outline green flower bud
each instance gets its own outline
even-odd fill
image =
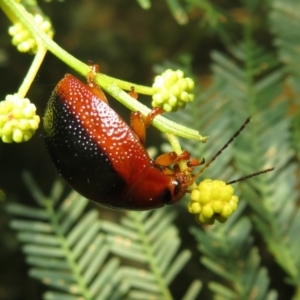
[[[187,90],[188,86],[188,84],[186,80],[187,79],[181,78],[180,78],[177,83],[178,87],[180,87],[180,88],[182,91]]]
[[[155,80],[152,86],[155,92],[152,98],[152,107],[159,107],[168,112],[175,111],[180,108],[184,108],[187,103],[193,101],[194,97],[192,93],[194,86],[194,81],[190,78],[185,78],[184,73],[180,70],[174,71],[169,69],[160,75],[155,77]]]
[[[28,99],[24,99],[20,98],[17,94],[13,95],[7,95],[6,100],[0,102],[0,137],[4,143],[10,143],[15,142],[19,143],[28,141],[32,137],[39,125],[40,121],[40,117],[36,113],[36,109],[35,105],[31,103]]]
[[[175,108],[178,103],[177,98],[175,96],[171,96],[168,101],[168,102],[170,105],[170,106]]]
[[[197,188],[194,188],[191,192],[191,199],[188,205],[188,211],[191,213],[196,215],[196,220],[202,223],[209,224],[213,224],[217,220],[220,222],[225,222],[230,215],[236,210],[238,202],[238,197],[235,195],[233,195],[234,191],[233,187],[231,185],[227,185],[224,181],[206,179],[199,184]]]
[[[23,138],[23,134],[21,130],[17,128],[13,130],[13,140],[18,143],[22,142]]]
[[[161,94],[155,94],[153,97],[153,99],[152,104],[153,102],[156,103],[162,104],[164,100]]]
[[[194,81],[190,78],[186,78],[186,82],[188,86],[187,89],[188,91],[192,91],[194,88]]]
[[[20,129],[26,131],[24,130],[29,130],[30,128],[29,120],[23,119],[22,118],[19,122],[19,126],[18,126]]]
[[[180,99],[185,102],[189,102],[190,98],[188,93],[184,91],[180,94]]]
[[[171,96],[172,95],[176,96],[174,97],[179,97],[182,92],[182,89],[177,85],[173,85],[170,89]]]
[[[10,135],[3,135],[2,137],[2,141],[5,143],[12,143],[13,141],[12,136]]]
[[[15,24],[10,27],[9,26],[8,32],[12,37],[12,44],[17,47],[18,51],[23,52],[29,52],[36,53],[37,49],[37,45],[35,41],[31,36],[30,34],[21,23],[15,23]],[[34,22],[39,25],[39,26],[46,34],[52,38],[54,34],[54,31],[50,22],[46,17],[38,14],[36,14],[33,18]]]
[[[163,107],[163,110],[167,112],[171,112],[173,110],[172,106],[167,103],[164,103],[162,109]]]

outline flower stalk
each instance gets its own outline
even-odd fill
[[[71,55],[57,44],[44,32],[39,27],[36,23],[32,21],[32,15],[29,14],[22,5],[14,0],[0,0],[1,7],[11,20],[18,20],[28,31],[32,37],[38,44],[38,46],[48,50],[58,58],[82,75],[86,77],[90,71],[90,67]],[[145,106],[131,97],[124,96],[123,90],[130,90],[132,86],[134,86],[135,92],[149,95],[153,95],[156,91],[152,88],[143,86],[121,80],[116,79],[100,73],[94,79],[96,83],[127,107],[135,111],[140,110],[143,114],[149,112],[149,109]],[[175,126],[176,130],[172,130],[175,123],[170,121],[162,116],[155,118],[153,125],[164,132],[170,132],[176,135],[205,142],[206,138],[201,136],[198,131],[187,128],[183,126]],[[116,85],[119,89],[115,89]]]

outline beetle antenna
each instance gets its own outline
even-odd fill
[[[232,143],[235,138],[241,133],[251,120],[251,117],[248,117],[246,120],[233,136],[229,139],[225,145],[211,158],[204,166],[195,176],[195,178],[201,175],[216,159],[223,151],[224,150],[228,147],[230,143]]]
[[[271,167],[273,168],[270,168],[256,172],[249,175],[244,176],[238,179],[233,180],[225,183],[227,184],[227,185],[235,183],[246,180],[246,179],[257,176],[261,174],[269,172],[274,170],[275,168],[276,167]]]

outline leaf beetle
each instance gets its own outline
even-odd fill
[[[93,79],[99,67],[94,66],[88,76],[88,84],[85,84],[72,75],[68,74],[57,84],[47,104],[43,120],[44,139],[49,153],[56,168],[62,177],[79,193],[85,197],[98,203],[116,209],[145,210],[157,208],[167,204],[173,204],[180,200],[185,194],[188,187],[192,182],[191,176],[185,172],[180,171],[178,166],[172,169],[168,167],[181,160],[188,160],[190,156],[186,150],[179,157],[174,152],[163,154],[153,161],[149,156],[144,146],[145,134],[145,129],[157,114],[161,113],[161,109],[155,109],[146,117],[139,112],[132,112],[130,120],[131,126],[127,125],[125,121],[111,108],[102,90],[94,83]]]

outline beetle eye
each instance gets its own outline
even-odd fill
[[[162,201],[164,204],[168,204],[170,203],[172,199],[172,195],[170,190],[171,189],[167,188],[163,191],[162,196]]]
[[[180,181],[176,180],[172,181],[172,183],[174,187],[174,196],[176,196],[181,190],[182,185]]]

